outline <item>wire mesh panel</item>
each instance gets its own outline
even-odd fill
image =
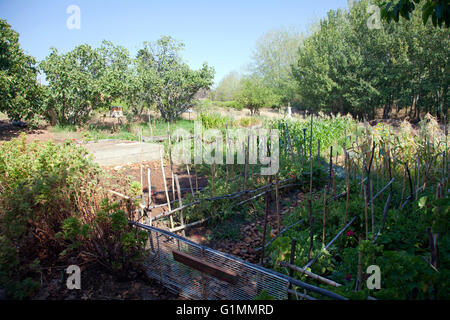
[[[198,300],[252,300],[264,291],[275,299],[283,300],[287,298],[288,281],[269,272],[268,270],[215,250],[194,243],[189,240],[161,229],[145,226],[149,234],[149,248],[151,253],[145,264],[149,277],[157,279],[168,288],[179,293],[184,298]],[[203,273],[175,260],[173,251],[181,252],[236,275],[236,281],[231,283]]]

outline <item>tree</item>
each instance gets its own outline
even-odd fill
[[[435,28],[430,24],[424,25],[418,10],[412,13],[409,21],[400,21],[394,25],[382,20],[380,29],[368,29],[367,24],[370,14],[368,10],[369,0],[351,1],[348,11],[340,10],[329,12],[326,18],[320,21],[320,28],[309,36],[300,49],[297,62],[293,67],[293,71],[303,103],[310,109],[344,113],[350,113],[355,116],[368,119],[377,117],[377,111],[382,108],[382,118],[389,118],[395,108],[399,113],[403,108],[411,118],[420,119],[421,113],[429,112],[439,118],[447,113],[449,93],[449,67],[448,58],[449,39],[448,28]]]
[[[193,105],[194,96],[201,88],[208,88],[213,84],[214,69],[209,67],[205,62],[200,70],[191,70],[189,66],[181,60],[180,52],[185,45],[167,36],[163,36],[155,43],[144,42],[144,48],[139,51],[137,57],[140,72],[144,74],[143,78],[147,81],[144,89],[146,92],[146,101],[155,103],[161,114],[164,119],[171,122]]]
[[[19,34],[11,28],[9,24],[4,20],[0,19],[0,111],[6,113],[8,117],[14,120],[31,120],[42,112],[43,89],[37,82],[37,77],[38,71],[36,67],[36,62],[34,58],[24,53],[19,44]]]
[[[266,107],[271,107],[276,105],[280,102],[280,97],[273,92],[273,90],[265,85],[263,79],[253,76],[251,77],[247,77],[241,80],[240,90],[237,94],[236,99],[241,105],[249,109],[250,109],[252,115],[258,113],[261,108]]]
[[[221,80],[217,87],[214,91],[214,96],[215,100],[222,101],[230,101],[235,99],[235,96],[239,89],[240,82],[241,78],[240,74],[235,71],[231,72]]]
[[[442,27],[443,22],[447,29],[450,25],[450,0],[399,0],[380,3],[381,13],[382,18],[389,22],[393,20],[397,22],[399,21],[400,16],[410,21],[411,14],[420,7],[423,2],[422,15],[423,24],[426,24],[430,16],[434,27]]]
[[[101,48],[95,49],[86,44],[78,46],[73,50],[65,54],[59,54],[57,48],[51,48],[51,53],[40,65],[47,78],[49,95],[47,101],[48,116],[56,119],[58,123],[69,123],[73,124],[80,123],[88,119],[92,111],[107,106],[114,100],[122,96],[127,79],[129,61],[128,52],[125,48],[115,47],[112,43],[104,41]]]
[[[281,97],[283,104],[293,103],[296,98],[296,83],[292,74],[291,65],[296,63],[298,56],[298,51],[303,42],[304,38],[303,34],[295,28],[284,28],[274,29],[264,34],[257,42],[255,50],[253,54],[252,61],[250,68],[254,75],[263,79],[266,86],[270,87],[277,94]]]

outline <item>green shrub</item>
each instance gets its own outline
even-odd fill
[[[204,128],[209,129],[225,128],[225,125],[231,121],[230,117],[225,117],[218,114],[212,113],[201,113],[200,115],[200,119]]]
[[[37,279],[42,268],[62,265],[70,256],[79,259],[81,250],[87,252],[92,260],[100,262],[111,270],[123,274],[140,255],[142,236],[134,232],[128,224],[129,215],[134,208],[134,204],[111,204],[101,200],[107,197],[107,186],[103,185],[99,168],[87,155],[87,150],[68,142],[63,145],[56,145],[51,142],[45,143],[26,143],[26,138],[24,134],[18,139],[0,144],[0,284],[12,298],[21,299],[32,296],[39,286]]]

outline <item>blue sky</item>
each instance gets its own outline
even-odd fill
[[[216,84],[230,71],[242,71],[249,62],[257,40],[266,32],[274,28],[294,26],[300,27],[302,31],[307,31],[309,25],[323,17],[330,9],[347,8],[347,0],[229,0],[225,1],[203,0],[146,0],[68,0],[0,0],[0,18],[5,19],[20,35],[20,42],[23,49],[40,60],[48,56],[50,47],[55,47],[61,52],[66,52],[83,43],[96,47],[105,39],[127,48],[133,57],[144,41],[155,41],[162,35],[168,35],[185,43],[184,58],[192,68],[199,68],[204,61],[216,69]],[[69,5],[78,5],[81,11],[81,30],[69,30],[66,26],[66,22],[70,15],[65,11]]]

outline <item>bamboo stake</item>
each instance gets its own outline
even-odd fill
[[[342,286],[342,285],[334,281],[321,276],[313,273],[305,269],[299,267],[295,265],[294,264],[293,262],[289,263],[283,262],[285,261],[280,261],[280,266],[286,267],[290,269],[290,277],[292,277],[291,272],[291,271],[295,271],[299,272],[319,281],[324,283],[335,287],[339,287]]]
[[[396,178],[392,178],[388,183],[388,184],[385,185],[376,195],[371,198],[371,203],[376,199],[377,199],[379,195],[381,195],[387,188],[391,186],[395,179]]]
[[[306,141],[306,133],[307,129],[305,128],[303,128],[303,138],[304,136],[303,143],[303,160],[305,160],[307,156]]]
[[[332,173],[332,195],[335,196],[336,194],[336,183],[335,174],[335,170],[333,170]]]
[[[187,164],[187,168],[188,178],[190,186],[191,192],[193,197],[195,197],[193,188],[192,181],[190,173],[190,168],[189,164]]]
[[[333,151],[333,146],[331,146],[330,149],[330,153],[329,170],[329,174],[328,185],[330,188],[331,190],[332,178],[332,171],[333,161],[332,157]]]
[[[160,155],[161,169],[163,177],[165,192],[167,203],[170,212],[171,210],[172,212],[171,208],[169,196],[167,188],[167,184],[166,179],[163,162],[163,156],[162,149],[160,149]],[[171,229],[173,229],[174,228],[172,215],[171,217],[170,215],[170,221]]]
[[[320,151],[320,139],[318,139],[318,151],[317,158],[319,161],[320,158],[320,154],[321,156]]]
[[[346,161],[346,172],[347,170],[346,179],[346,203],[345,207],[344,224],[346,223],[347,219],[348,209],[349,203],[350,185],[350,166],[349,155],[346,151],[345,153]]]
[[[322,242],[323,246],[325,246],[325,242],[326,234],[325,236],[326,230],[325,231],[326,219],[327,203],[326,199],[327,191],[327,187],[326,185],[324,189],[323,202],[323,223],[322,238]]]
[[[364,189],[364,199],[365,213],[364,211],[365,217],[365,226],[366,236],[366,240],[368,240],[368,207],[367,190],[367,186],[365,186]]]
[[[296,241],[297,241],[294,237],[291,241],[290,261],[290,264],[293,265],[294,265],[295,261],[295,253]],[[289,271],[289,276],[292,277],[293,277],[293,271],[291,268]],[[288,297],[289,301],[292,297],[291,294],[288,294]],[[291,289],[292,287],[291,283],[289,283],[288,289]]]
[[[242,147],[243,147],[244,161],[244,191],[246,190],[247,180],[247,153],[246,151],[245,142],[243,142]]]
[[[402,204],[404,199],[404,195],[406,183],[406,174],[407,176],[406,168],[405,168],[403,177],[403,181],[402,190],[401,196],[400,207]]]
[[[288,289],[288,294],[293,295],[295,295],[297,298],[298,301],[298,297],[302,298],[304,300],[317,300],[317,299],[308,295],[297,292],[296,290]]]
[[[213,162],[211,168],[211,177],[212,193],[213,198],[215,195],[215,162]]]
[[[362,265],[362,251],[359,250],[358,255],[358,282],[357,291],[360,291],[362,287],[363,280]],[[359,246],[361,246],[362,242],[362,236],[360,233],[359,238]]]
[[[287,122],[285,122],[285,126],[286,134],[288,141],[289,150],[292,162],[294,163],[295,159],[294,161],[293,149],[291,141],[288,127]]]
[[[374,238],[375,234],[374,227],[375,223],[374,210],[373,202],[374,198],[372,196],[371,201],[371,209],[372,227],[372,241]],[[371,179],[370,184],[370,194],[374,195],[373,194],[373,183]]]
[[[283,229],[280,234],[279,234],[274,238],[270,240],[270,241],[265,244],[265,248],[266,248],[272,243],[279,237],[284,233],[296,226],[304,222],[305,220],[303,219],[298,221]],[[259,247],[255,249],[255,252],[260,252],[258,251],[262,250],[262,247]],[[285,212],[285,213],[289,211],[287,210],[283,211]]]
[[[279,189],[279,177],[277,173],[275,180],[276,179],[275,183],[276,199],[276,212],[277,216],[278,234],[282,233],[281,232],[281,225],[280,212],[280,208]]]
[[[171,145],[171,141],[170,126],[170,122],[167,123],[168,127],[168,141],[169,155],[170,167],[172,173],[173,171],[172,154]]]
[[[179,206],[180,208],[184,207],[183,206],[181,192],[178,176],[178,175],[175,174],[174,176],[177,189],[178,194]],[[180,218],[181,226],[184,226],[184,221],[183,210],[181,209],[180,212]],[[185,232],[183,228],[182,233],[182,235],[185,236]]]
[[[393,192],[391,191],[385,204],[383,215],[382,222],[381,226],[377,234],[373,240],[372,243],[375,243],[378,238],[381,234],[384,228],[387,216],[387,211],[388,213],[390,203],[392,198]]]
[[[311,119],[310,136],[310,173],[310,200],[312,203],[312,184],[313,170],[312,153],[312,144],[313,122],[313,114],[311,114]]]
[[[416,190],[418,190],[420,181],[420,164],[418,156],[417,159],[417,181]],[[418,193],[416,193],[415,198],[416,202],[418,199]]]
[[[312,259],[313,251],[313,225],[314,219],[312,216],[312,200],[310,199],[308,200],[309,208],[309,219],[310,235],[309,257],[309,261],[310,260]]]
[[[429,226],[427,229],[429,243],[430,249],[430,264],[434,266],[437,270],[437,239],[438,235],[436,234],[433,235]]]
[[[264,247],[265,249],[265,243],[267,228],[267,222],[269,211],[269,191],[266,191],[266,201],[265,214],[263,231],[262,248],[261,256],[261,260],[260,262],[261,266],[264,266],[264,258],[265,252]]]
[[[356,220],[356,216],[354,216],[340,231],[325,247],[324,249],[325,251],[328,250],[331,245],[344,233],[347,228],[351,226],[354,221]],[[306,270],[308,268],[313,264],[322,256],[323,252],[322,250],[316,257],[308,262],[308,263],[302,268]]]
[[[196,193],[198,196],[199,190],[198,179],[197,166],[198,165],[194,164],[195,177]]]
[[[198,221],[174,228],[169,230],[169,231],[174,233],[175,232],[181,231],[204,223],[209,220],[210,220],[210,216],[209,218],[205,218]]]
[[[173,196],[172,198],[175,202],[176,198],[175,194],[176,190],[175,187],[174,174],[172,170],[171,174],[171,178],[172,190],[172,196]]]
[[[147,173],[148,190],[148,206],[149,208],[152,202],[151,195],[152,197],[151,182],[151,170],[149,167]]]

